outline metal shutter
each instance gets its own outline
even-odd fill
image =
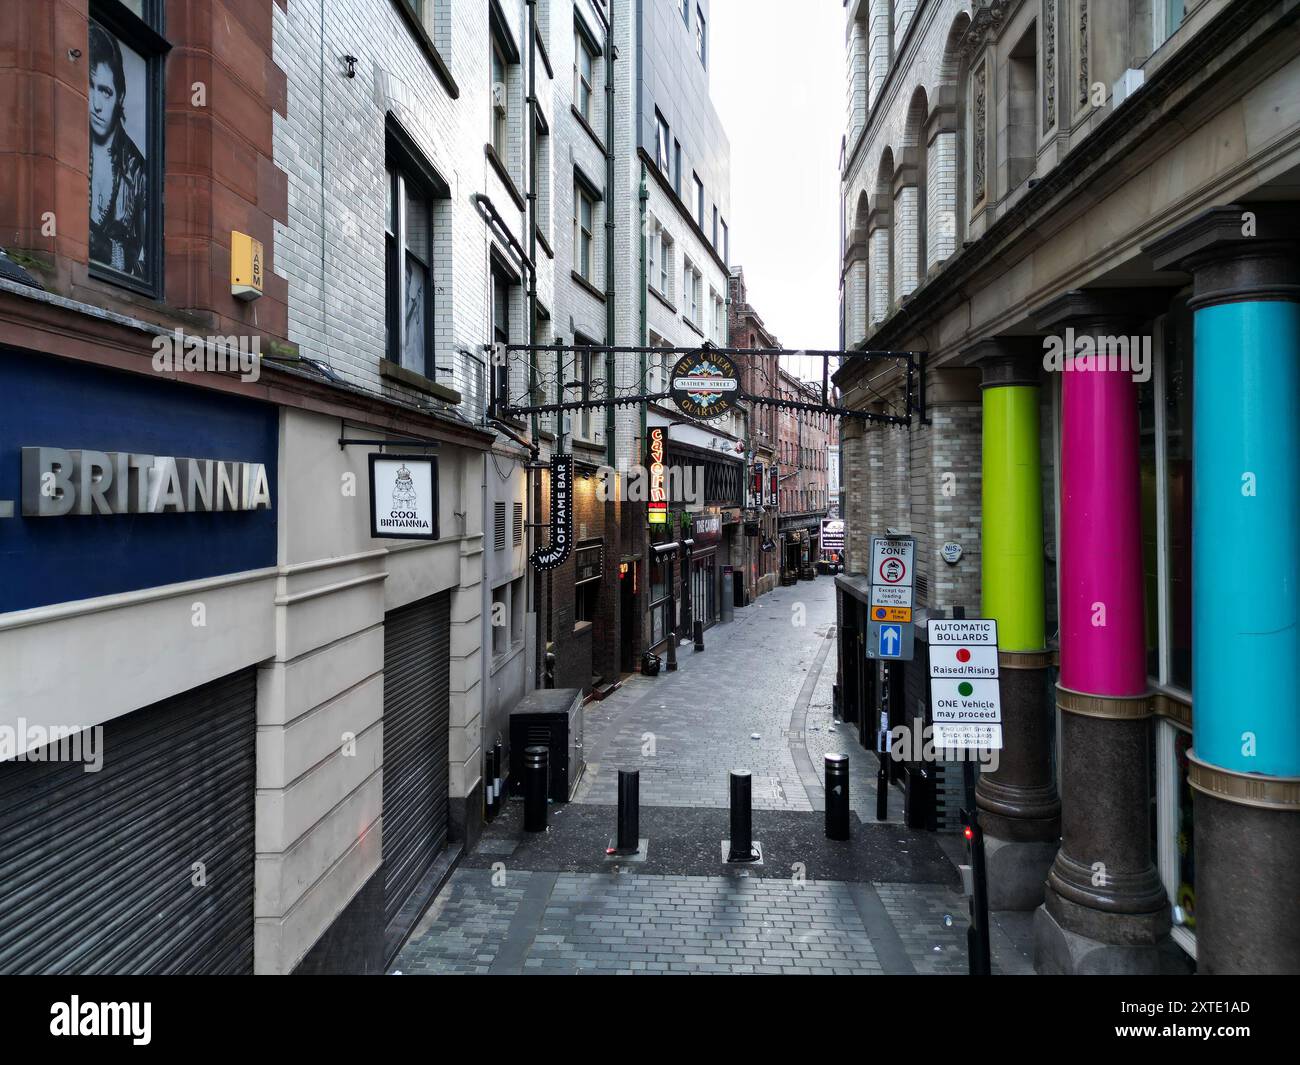
[[[507,537],[506,524],[506,503],[498,500],[494,505],[494,550],[505,550]]]
[[[82,762],[0,762],[0,972],[74,974],[251,974],[253,966],[255,736],[255,671],[250,669],[115,719],[103,726],[101,771],[85,773]],[[205,864],[206,887],[191,884],[196,861]]]
[[[446,844],[448,825],[449,754],[450,593],[445,593],[389,613],[385,616],[385,662],[383,732],[383,852],[386,928],[390,928]]]

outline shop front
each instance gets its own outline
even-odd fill
[[[258,692],[256,664],[274,650],[271,610],[249,608],[273,600],[279,499],[277,409],[271,405],[0,346],[0,663],[0,877],[9,898],[0,935],[0,971],[34,973],[82,972],[251,973],[254,967],[255,817]],[[90,928],[113,929],[113,935],[88,935]]]
[[[722,543],[722,512],[716,508],[708,508],[692,516],[692,531],[690,553],[690,605],[692,630],[694,621],[701,621],[705,630],[717,623],[719,616],[719,596],[722,567],[719,560]]]

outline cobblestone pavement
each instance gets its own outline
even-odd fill
[[[864,819],[874,817],[876,758],[858,745],[855,730],[832,722],[832,690],[836,665],[834,642],[835,601],[833,577],[827,576],[767,593],[749,607],[736,610],[735,620],[705,632],[705,652],[696,654],[689,642],[679,649],[679,671],[654,678],[634,676],[609,698],[586,708],[584,741],[588,765],[575,800],[582,803],[615,804],[619,769],[638,769],[642,806],[729,806],[728,773],[735,768],[751,772],[754,809],[815,811],[825,809],[821,785],[823,757],[830,750],[848,754],[852,763],[850,805]]]
[[[686,973],[965,974],[967,906],[945,852],[960,851],[956,842],[901,827],[901,795],[891,789],[889,825],[875,823],[875,755],[859,746],[855,729],[832,719],[832,688],[835,672],[833,579],[825,577],[768,593],[706,634],[703,654],[682,646],[677,673],[631,678],[608,699],[586,707],[584,740],[588,764],[573,805],[553,807],[548,833],[525,837],[513,805],[489,827],[422,919],[393,966],[403,973]],[[721,850],[731,769],[752,772],[756,838],[771,837],[764,868],[739,869],[723,864]],[[641,835],[651,837],[648,861],[607,863],[602,851],[615,819],[617,774],[620,768],[640,770]],[[850,755],[854,840],[847,844],[826,843],[821,827],[823,756],[833,750]],[[1031,973],[1028,915],[996,915],[991,931],[995,973]]]
[[[952,889],[936,886],[797,881],[739,876],[693,877],[460,869],[430,909],[394,966],[402,974],[638,973],[965,974],[965,904]],[[997,973],[1030,973],[1029,959],[1000,926],[993,927],[994,968]]]

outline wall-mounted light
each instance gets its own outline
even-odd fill
[[[343,59],[346,65],[346,76],[350,79],[355,78],[355,66],[359,59],[352,55],[345,55]]]

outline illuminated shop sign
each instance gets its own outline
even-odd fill
[[[550,524],[550,541],[547,547],[536,550],[531,557],[532,565],[540,570],[549,570],[557,568],[569,558],[573,545],[573,502],[572,497],[574,464],[573,455],[553,454],[551,459]]]
[[[668,499],[665,462],[665,428],[652,426],[649,430],[649,461],[650,487],[648,507],[648,524],[653,525],[665,525],[668,519]]]

